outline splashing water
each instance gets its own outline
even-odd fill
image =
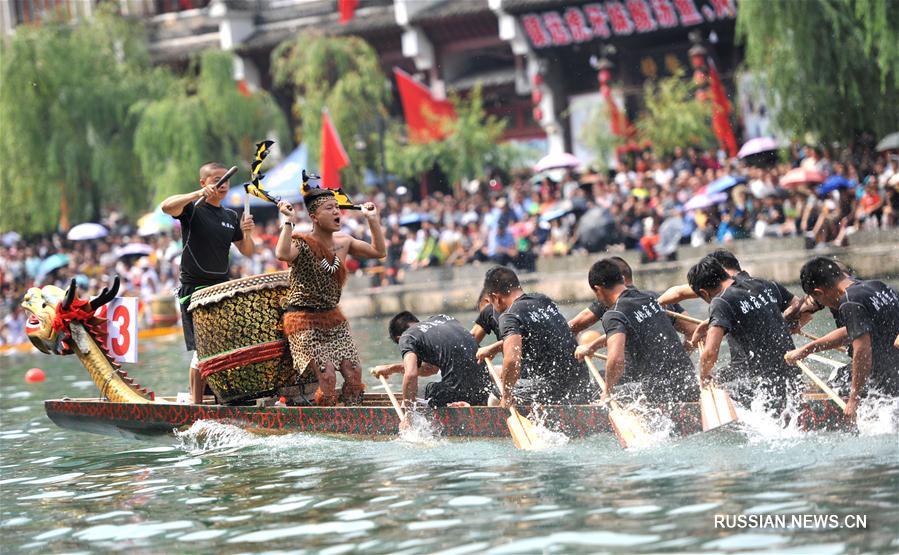
[[[441,439],[442,430],[439,424],[429,420],[423,415],[412,409],[407,412],[411,424],[408,428],[400,430],[399,437],[399,441],[407,443],[431,446],[437,445],[446,442]]]
[[[861,402],[858,408],[856,421],[860,436],[866,436],[893,434],[899,433],[899,398],[868,397]]]
[[[554,430],[547,426],[546,421],[547,412],[541,407],[535,405],[528,418],[534,425],[534,430],[537,436],[542,442],[541,450],[546,449],[550,449],[563,446],[569,442],[569,438],[561,432]]]

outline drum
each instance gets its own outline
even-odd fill
[[[176,325],[179,318],[177,299],[174,295],[158,295],[151,298],[150,303],[152,327],[167,327]]]
[[[231,404],[274,394],[278,388],[295,385],[297,380],[281,320],[283,313],[281,302],[288,290],[288,271],[247,277],[200,289],[193,294],[188,309],[192,315],[200,371],[220,403]]]

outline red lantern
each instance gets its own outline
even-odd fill
[[[701,89],[696,91],[695,96],[696,100],[700,102],[704,102],[708,99],[707,91],[703,89]]]
[[[705,82],[706,76],[703,72],[697,69],[693,74],[693,79],[694,83],[698,86],[702,86]]]
[[[543,118],[543,113],[541,108],[537,107],[535,107],[532,112],[533,118],[535,122],[541,122]]]
[[[541,86],[544,82],[543,76],[538,73],[533,76],[532,82],[535,87],[537,87]]]
[[[538,88],[534,88],[532,91],[532,103],[536,105],[540,103],[543,99],[543,95],[542,90]]]

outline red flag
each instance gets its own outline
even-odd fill
[[[398,68],[394,69],[404,114],[408,128],[410,141],[414,143],[425,143],[446,138],[445,123],[449,120],[455,120],[457,116],[451,102],[444,100],[435,100],[428,88],[414,80],[410,75]]]
[[[738,151],[734,134],[730,122],[730,118],[731,106],[728,100],[722,81],[713,61],[709,58],[708,63],[713,105],[712,126],[714,132],[722,148],[725,149],[730,157],[736,156]]]
[[[323,113],[320,162],[321,178],[321,187],[335,189],[341,188],[340,170],[349,164],[349,159],[338,134],[332,122],[329,114],[326,109]]]
[[[338,0],[338,7],[340,15],[339,22],[344,25],[354,18],[354,13],[358,6],[360,0]]]

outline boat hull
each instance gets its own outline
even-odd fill
[[[203,420],[225,423],[253,431],[281,433],[294,433],[298,432],[370,437],[393,436],[398,433],[399,419],[391,406],[376,405],[353,407],[263,407],[183,404],[162,402],[147,404],[113,403],[97,399],[45,400],[46,415],[58,426],[80,431],[133,438],[143,438],[169,434]],[[505,421],[508,413],[505,409],[489,407],[446,407],[421,411],[443,437],[467,437],[476,438],[507,437],[509,433]],[[545,406],[545,425],[573,439],[598,434],[613,434],[606,409],[597,405]],[[831,401],[812,398],[802,404],[797,418],[799,428],[806,431],[851,430],[853,425]],[[673,422],[672,434],[682,436],[702,431],[699,403],[677,403],[658,407]]]

